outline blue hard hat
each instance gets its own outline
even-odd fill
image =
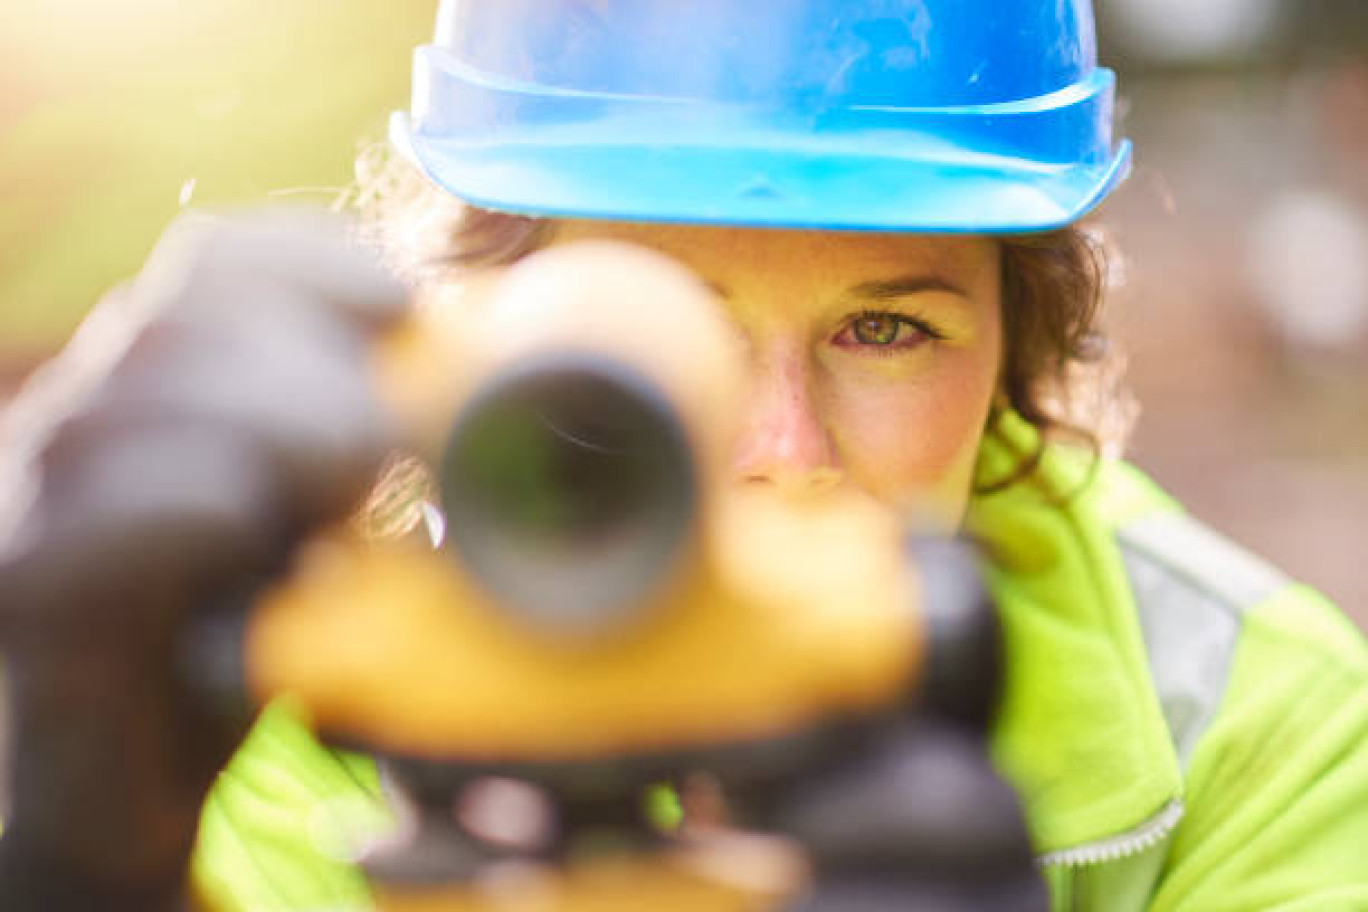
[[[999,233],[1045,230],[1075,221],[1105,196],[1128,173],[1130,145],[1111,136],[1115,74],[1098,66],[1090,0],[443,0],[435,42],[416,51],[412,110],[393,119],[391,138],[435,183],[473,205],[530,215],[861,230]]]

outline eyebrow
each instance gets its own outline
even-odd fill
[[[890,279],[865,282],[854,286],[847,291],[847,296],[875,301],[887,300],[927,292],[944,292],[967,298],[968,294],[964,289],[940,277],[921,275],[913,275]]]
[[[933,276],[913,275],[884,280],[877,280],[861,283],[852,287],[846,292],[847,296],[873,301],[889,300],[916,294],[939,291],[967,298],[968,294],[964,289],[946,280]],[[731,297],[731,290],[721,283],[710,279],[704,279],[705,286],[720,298],[728,301]]]

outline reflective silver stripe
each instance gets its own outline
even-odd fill
[[[1181,765],[1185,768],[1191,753],[1214,717],[1222,699],[1243,613],[1289,583],[1281,573],[1185,515],[1176,513],[1150,517],[1122,528],[1117,535],[1147,650],[1150,673]]]
[[[1289,584],[1283,574],[1185,515],[1176,513],[1150,517],[1118,529],[1117,540],[1145,641],[1150,675],[1179,760],[1183,769],[1221,706],[1243,614]],[[1182,803],[1175,799],[1135,830],[1109,839],[1051,854],[1043,862],[1069,868],[1057,878],[1067,878],[1070,912],[1139,912],[1146,907],[1182,813]]]
[[[1144,553],[1176,574],[1186,579],[1192,588],[1206,593],[1241,613],[1269,597],[1291,582],[1282,572],[1185,514],[1171,513],[1151,516],[1119,529],[1118,536],[1123,547]]]

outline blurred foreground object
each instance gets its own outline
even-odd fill
[[[150,911],[177,908],[204,796],[251,722],[245,705],[196,699],[184,662],[203,672],[186,631],[228,628],[257,584],[281,572],[296,542],[316,527],[351,513],[389,448],[386,420],[361,359],[374,337],[406,311],[406,290],[349,241],[347,223],[326,212],[284,210],[234,216],[185,218],[170,228],[139,276],[110,294],[59,358],[40,369],[0,422],[0,635],[14,716],[12,806],[0,844],[0,909]]]
[[[352,526],[318,537],[304,548],[292,577],[263,596],[246,629],[246,680],[258,701],[289,693],[325,741],[376,755],[399,819],[394,834],[358,852],[385,911],[542,908],[561,910],[659,909],[1034,910],[1046,905],[1015,797],[987,764],[985,738],[998,675],[992,609],[962,546],[912,542],[885,509],[851,493],[804,503],[733,485],[728,470],[731,436],[746,383],[741,357],[701,283],[670,260],[619,244],[593,243],[554,248],[515,265],[479,314],[424,311],[379,352],[376,374],[416,453],[435,470],[436,502],[422,504],[427,534],[368,541]],[[719,795],[710,820],[687,815],[683,827],[654,826],[642,802],[655,786],[675,784],[687,803],[701,775]]]
[[[997,680],[994,618],[966,552],[952,545],[912,544],[886,511],[854,495],[800,503],[729,486],[730,429],[747,379],[706,290],[675,263],[630,247],[585,244],[535,255],[510,271],[488,309],[425,311],[404,322],[407,293],[348,241],[346,223],[318,212],[274,212],[178,222],[134,282],[119,290],[5,416],[0,552],[0,629],[16,712],[15,808],[0,843],[0,908],[145,912],[178,909],[204,794],[248,726],[247,700],[289,694],[327,741],[376,753],[399,826],[382,841],[355,847],[385,909],[495,909],[538,903],[564,909],[697,909],[1040,909],[1045,901],[1014,794],[987,765],[985,733]],[[439,477],[416,535],[368,536],[346,520],[393,445],[393,427]],[[666,825],[662,785],[674,785],[687,809],[684,826]],[[346,839],[323,820],[319,838]]]

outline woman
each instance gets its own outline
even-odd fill
[[[1087,4],[910,2],[728,4],[460,2],[445,3],[436,46],[419,51],[413,122],[396,121],[395,144],[459,205],[403,177],[383,195],[390,250],[425,283],[492,275],[535,248],[596,236],[627,240],[671,254],[709,282],[749,348],[756,381],[735,463],[736,481],[815,497],[838,487],[966,529],[982,542],[1008,645],[1006,696],[993,738],[996,761],[1021,794],[1032,839],[1057,909],[1352,909],[1368,907],[1368,651],[1332,606],[1201,527],[1134,470],[1104,455],[1096,432],[1071,413],[1108,374],[1097,310],[1104,275],[1097,246],[1077,222],[1125,176],[1129,147],[1111,141],[1112,77],[1096,66]],[[316,747],[278,713],[254,733],[208,800],[195,869],[203,891],[228,908],[318,907],[350,901],[357,877],[310,846],[319,802],[358,792],[355,769]],[[250,287],[305,324],[318,319],[298,292],[365,311],[336,345],[275,354],[283,364],[305,356],[341,384],[352,348],[395,294],[349,264],[299,277],[299,263],[334,257],[291,225],[218,233],[209,263],[167,280],[164,252],[134,287],[133,299],[222,300],[209,317],[264,364],[263,329],[226,316],[244,288],[222,279],[233,270],[276,279]],[[338,498],[299,493],[298,468],[276,446],[273,492],[293,505],[280,535],[339,509]],[[196,761],[156,761],[197,797],[226,744],[211,739]],[[183,813],[158,848],[124,867],[164,874],[185,858]],[[72,432],[58,432],[44,459],[50,478],[73,472]],[[180,554],[181,562],[217,579],[267,569],[248,555],[229,567]],[[207,726],[170,708],[146,726],[151,740]],[[51,848],[20,852],[9,839],[10,870],[57,869]],[[337,408],[338,387],[311,380],[301,410]],[[187,347],[186,335],[157,323],[131,359],[155,357],[157,331]],[[50,583],[29,583],[35,601],[80,605],[85,588],[56,599]],[[360,430],[337,451],[373,455],[375,441]],[[337,474],[353,485],[372,462],[357,458]],[[463,306],[479,307],[481,282],[465,281]],[[369,428],[362,406],[332,423]],[[105,826],[143,812],[113,803]],[[185,464],[210,465],[216,453],[195,451]],[[161,597],[186,601],[201,582]],[[168,246],[200,244],[184,229]]]

